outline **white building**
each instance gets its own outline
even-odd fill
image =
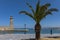
[[[10,26],[6,27],[8,26],[0,26],[0,30],[13,30],[14,29],[13,26],[13,18],[14,17],[10,16]]]

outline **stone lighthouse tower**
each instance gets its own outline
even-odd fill
[[[10,29],[13,30],[13,16],[10,16]]]

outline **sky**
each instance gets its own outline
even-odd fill
[[[35,22],[33,19],[23,14],[19,14],[19,11],[25,10],[29,12],[31,12],[31,11],[27,5],[26,4],[27,1],[30,5],[32,5],[34,9],[35,9],[35,8],[37,1],[38,0],[0,0],[0,26],[9,26],[10,24],[10,18],[9,20],[10,16],[13,16],[13,22],[14,28],[24,28],[25,27],[24,24],[26,24],[26,27],[29,28],[34,28]],[[59,11],[57,12],[53,12],[53,15],[49,15],[41,21],[41,26],[44,27],[60,27],[60,5],[59,7],[60,1],[60,0],[41,0],[40,3],[42,5],[44,5],[46,3],[51,3],[51,8],[57,8]]]

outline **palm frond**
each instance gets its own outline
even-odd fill
[[[59,10],[55,8],[52,8],[48,10],[52,12],[54,11],[58,11]]]
[[[37,17],[36,21],[38,18],[40,7],[40,0],[38,0],[37,5],[36,3],[36,8],[34,16],[36,19]]]
[[[44,17],[46,17],[48,15],[52,15],[53,10],[54,11],[59,11],[55,8],[50,8],[52,9],[47,9],[49,10],[45,12],[43,16]]]
[[[45,12],[45,16],[49,15],[50,14],[51,16],[53,11],[58,11],[58,9],[54,8],[50,8],[52,9],[47,9],[49,10]]]
[[[47,11],[44,16],[51,15],[52,15],[52,12],[51,11]]]
[[[54,11],[58,11],[58,9],[54,8],[50,8],[52,9],[48,9],[45,13],[44,17],[48,15],[52,15],[53,10]]]
[[[36,13],[39,11],[40,1],[41,0],[38,0],[38,3],[36,5]]]
[[[34,15],[34,13],[35,13],[33,8],[30,4],[29,6],[29,3],[26,3],[32,11]]]
[[[30,17],[34,20],[35,20],[35,19],[32,14],[31,14],[26,11],[20,11],[19,14],[24,14]]]
[[[49,3],[48,3],[44,5],[42,6],[41,6],[40,10],[44,11],[47,10],[48,7],[52,5]]]
[[[50,14],[51,15],[53,14],[50,12],[45,13],[47,14],[41,14],[39,17],[39,23],[42,19],[46,18],[46,16]]]
[[[50,8],[52,9],[48,9],[44,11],[42,11],[44,12],[39,15],[41,15],[40,18],[41,19],[45,18],[47,15],[52,15],[53,10],[54,11],[58,11],[58,9],[54,8]]]
[[[22,11],[18,13],[22,14],[20,13],[22,13],[31,17],[33,17],[32,14],[29,13],[25,11]]]
[[[51,4],[49,3],[47,3],[44,5],[46,8],[51,6]]]

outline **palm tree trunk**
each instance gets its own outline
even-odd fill
[[[35,38],[36,40],[40,40],[40,35],[41,27],[39,23],[36,23],[35,28]]]

